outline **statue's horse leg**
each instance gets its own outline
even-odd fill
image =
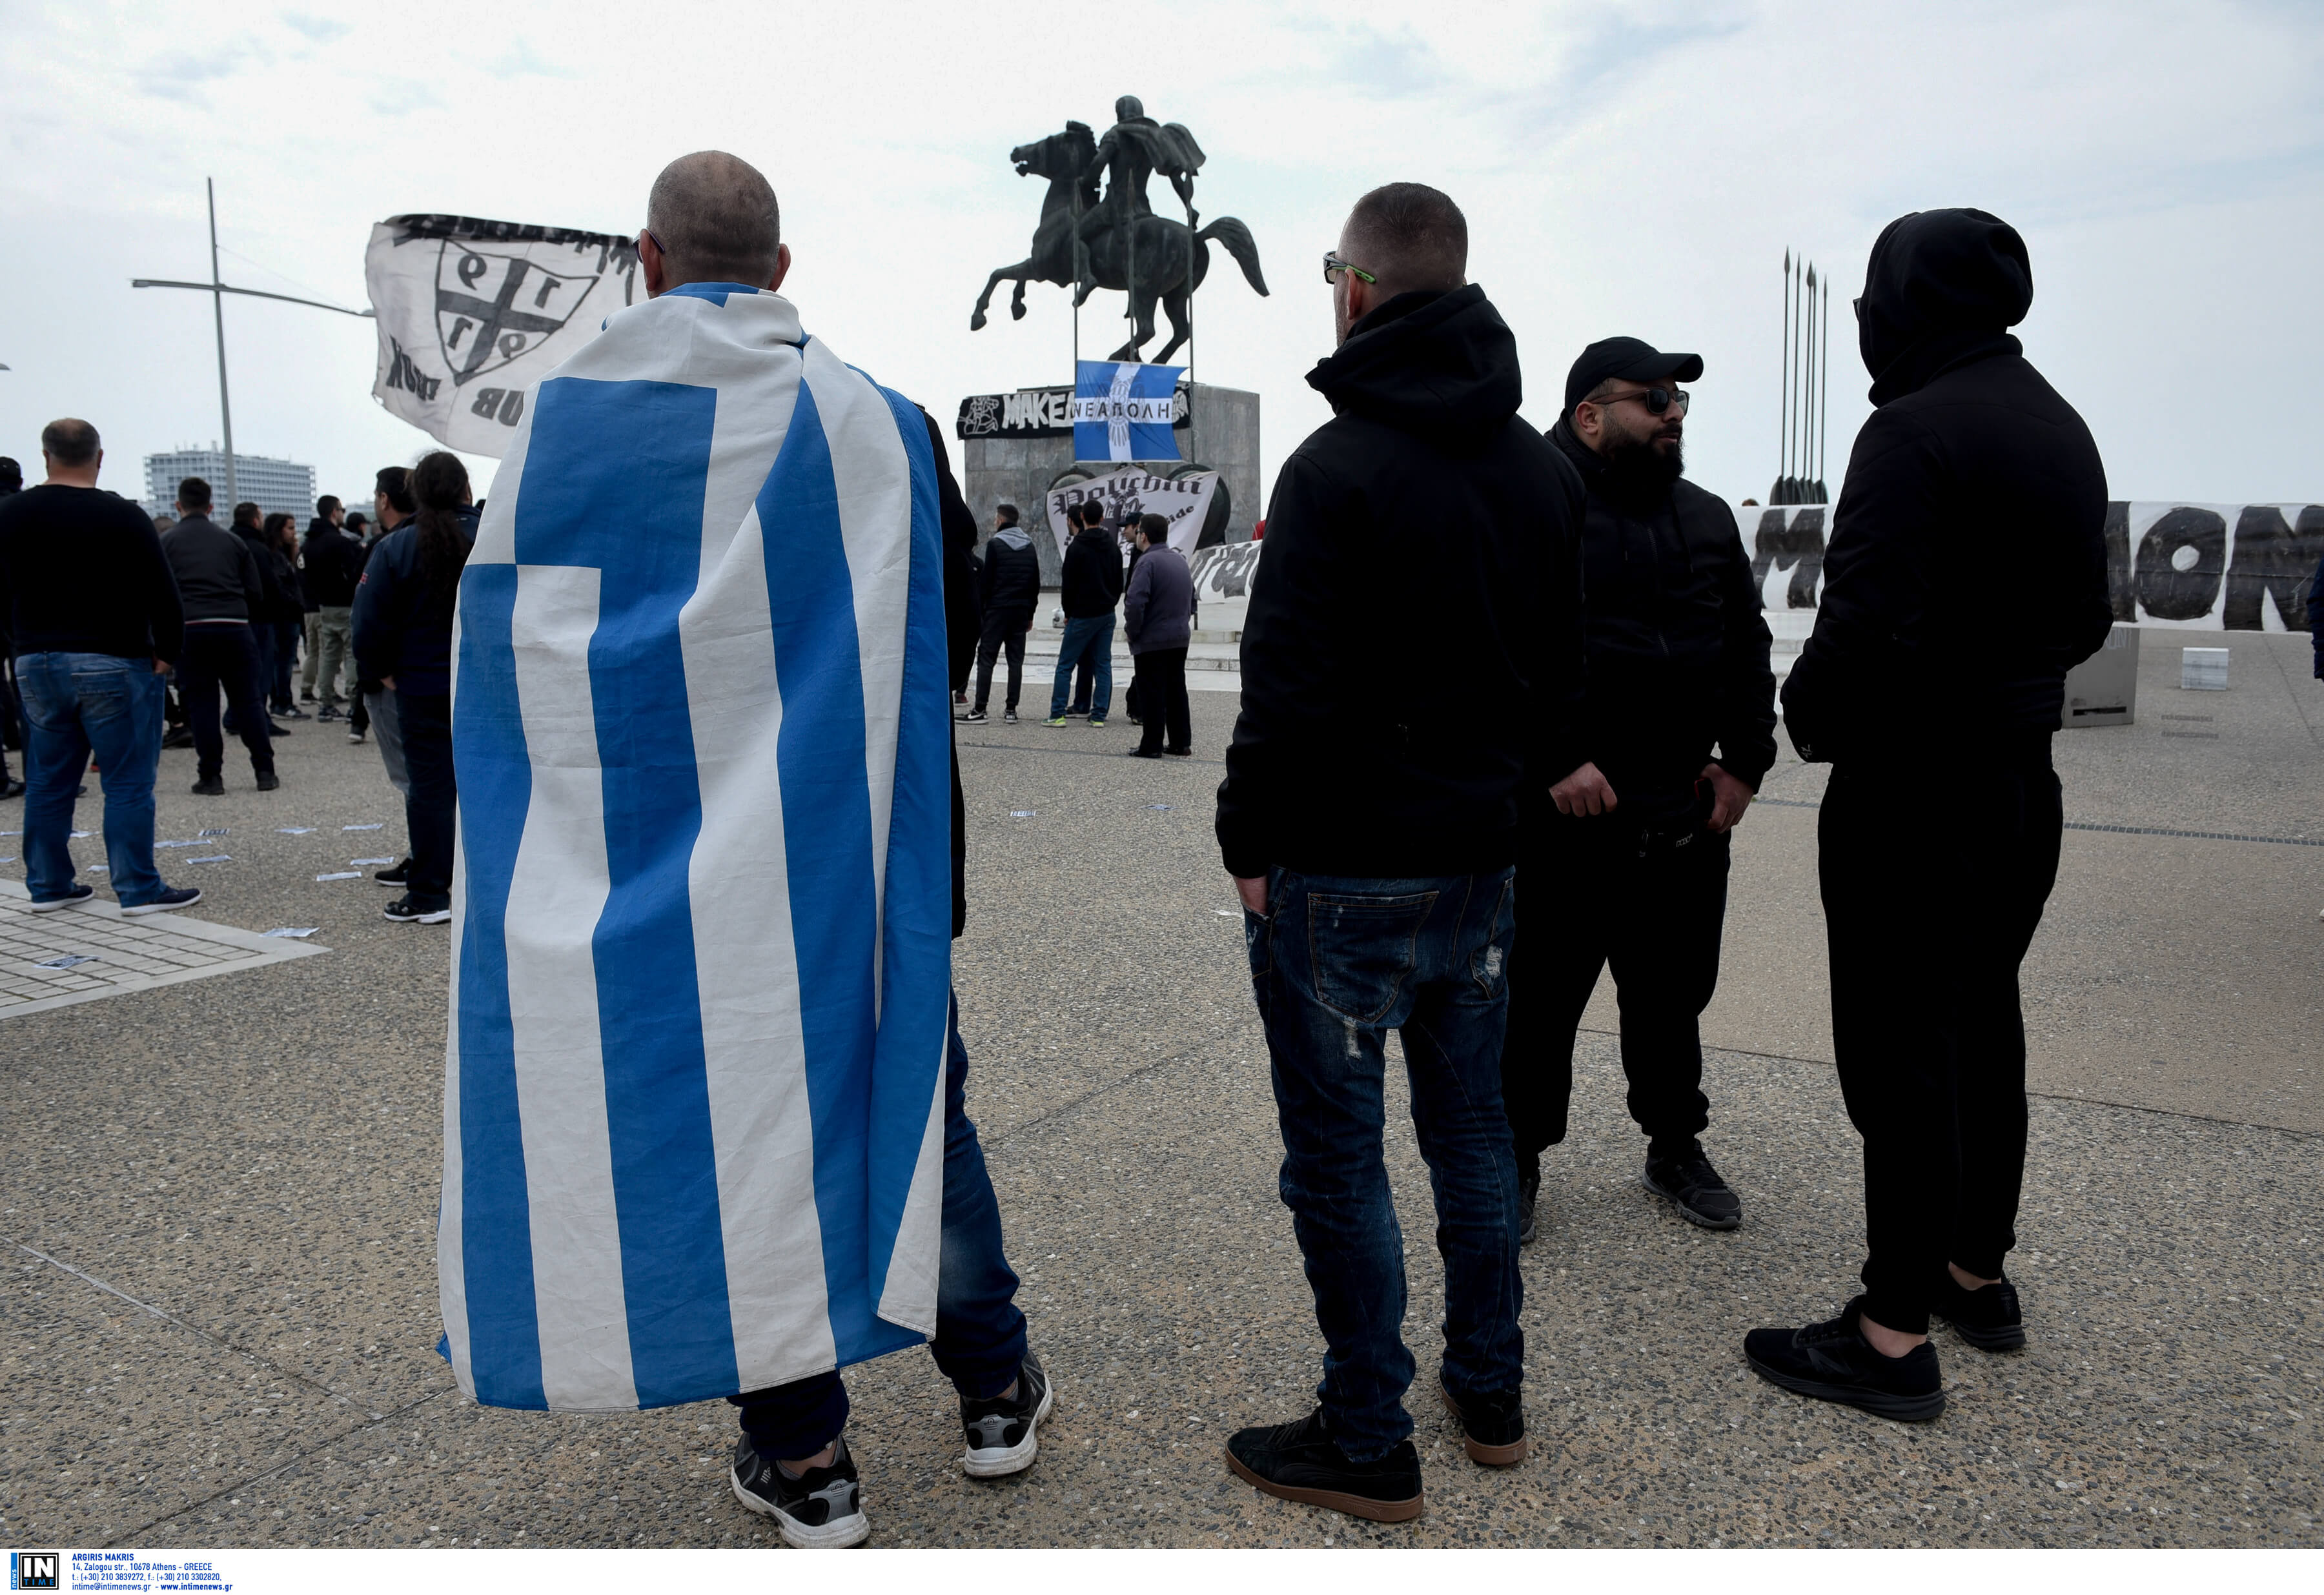
[[[1188,296],[1183,283],[1161,298],[1162,305],[1173,327],[1174,335],[1166,346],[1151,358],[1153,364],[1164,364],[1185,343],[1190,336]]]
[[[1035,263],[1029,258],[1012,265],[996,269],[991,274],[982,292],[976,302],[971,319],[971,330],[981,330],[987,323],[987,312],[993,291],[1000,281],[1012,278],[1017,281],[1015,315],[1021,318],[1025,280],[1035,272]]]

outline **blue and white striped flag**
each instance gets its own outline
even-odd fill
[[[1168,461],[1181,458],[1172,427],[1176,382],[1185,368],[1123,362],[1079,361],[1076,365],[1076,387],[1072,407],[1075,458],[1079,461]]]
[[[936,465],[923,415],[806,336],[786,300],[725,285],[692,285],[614,313],[600,336],[543,380],[501,466],[460,590],[453,705],[460,823],[438,1258],[446,1351],[463,1389],[490,1406],[580,1411],[659,1406],[772,1386],[893,1351],[933,1333],[938,1261],[951,930],[949,729]]]

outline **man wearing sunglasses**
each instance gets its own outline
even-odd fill
[[[1408,1521],[1424,1509],[1420,1465],[1404,1399],[1416,1369],[1401,1335],[1406,1304],[1404,1246],[1382,1157],[1387,1032],[1399,1030],[1418,1145],[1431,1172],[1445,1298],[1442,1362],[1429,1372],[1472,1461],[1507,1466],[1525,1456],[1516,1167],[1499,1086],[1521,786],[1563,777],[1582,761],[1565,746],[1582,672],[1572,541],[1582,491],[1571,467],[1517,412],[1523,393],[1515,337],[1467,272],[1467,226],[1457,206],[1434,188],[1400,182],[1364,196],[1324,264],[1340,347],[1308,376],[1336,413],[1287,459],[1275,485],[1241,644],[1242,701],[1217,807],[1221,852],[1238,889],[1286,1151],[1280,1179],[1326,1342],[1319,1409],[1289,1424],[1241,1430],[1228,1441],[1229,1467],[1261,1491],[1381,1521]]]
[[[1628,1111],[1649,1141],[1643,1182],[1692,1223],[1720,1231],[1740,1224],[1740,1202],[1711,1164],[1698,1139],[1709,1122],[1697,1022],[1717,982],[1731,833],[1775,755],[1770,638],[1735,518],[1723,501],[1683,478],[1683,432],[1691,396],[1677,385],[1702,375],[1699,355],[1661,352],[1632,337],[1591,344],[1572,365],[1552,443],[1581,472],[1588,494],[1580,545],[1589,675],[1582,745],[1589,761],[1557,783],[1526,814],[1519,871],[1526,905],[1515,959],[1501,1075],[1520,1169],[1523,1235],[1532,1238],[1542,1152],[1566,1135],[1575,1034],[1601,970],[1610,965],[1617,988]],[[1555,910],[1536,883],[1556,882]]]

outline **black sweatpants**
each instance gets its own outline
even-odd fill
[[[995,610],[985,614],[978,649],[977,685],[973,707],[980,712],[987,707],[997,659],[1005,649],[1007,659],[1007,690],[1005,708],[1012,713],[1019,707],[1027,634],[1032,612],[1023,610]]]
[[[1190,706],[1185,682],[1186,648],[1148,650],[1135,656],[1134,690],[1142,728],[1140,751],[1151,753],[1162,751],[1167,728],[1168,751],[1184,752],[1191,749]]]
[[[1868,1256],[1862,1271],[1870,1318],[1902,1333],[1926,1332],[1930,1295],[1950,1261],[1981,1277],[1997,1277],[2013,1245],[2026,1142],[2025,1050],[2017,973],[2057,875],[2062,824],[2061,788],[2043,734],[2020,750],[1981,752],[1933,825],[1898,812],[1899,797],[1924,784],[1925,775],[1858,762],[1835,766],[1820,814],[1820,880],[1828,927],[1836,1064],[1849,1117],[1863,1138]]]
[[[241,623],[187,623],[182,656],[176,667],[181,697],[194,741],[198,778],[208,779],[221,775],[224,746],[219,716],[219,693],[222,687],[238,734],[248,751],[254,774],[274,770],[269,721],[260,692],[259,653],[251,625]]]
[[[405,891],[415,906],[430,909],[449,906],[456,804],[449,695],[409,693],[397,689],[395,701],[410,786],[406,801],[408,834],[412,855]]]
[[[1641,857],[1638,827],[1618,811],[1601,816],[1526,816],[1518,868],[1517,934],[1508,968],[1509,1005],[1502,1062],[1503,1095],[1520,1164],[1565,1139],[1576,1032],[1601,970],[1610,965],[1616,983],[1628,1111],[1655,1144],[1679,1146],[1697,1137],[1709,1123],[1697,1021],[1716,989],[1730,855],[1729,836],[1700,832],[1683,846],[1656,845]]]

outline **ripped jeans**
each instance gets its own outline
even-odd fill
[[[1318,1395],[1329,1431],[1351,1461],[1379,1459],[1413,1432],[1402,1402],[1416,1364],[1400,1334],[1407,1303],[1403,1240],[1383,1159],[1386,1032],[1400,1031],[1419,1148],[1430,1172],[1445,1281],[1443,1381],[1459,1397],[1515,1390],[1522,1379],[1517,1164],[1501,1102],[1499,1067],[1515,906],[1514,871],[1416,880],[1330,879],[1277,869],[1270,875],[1268,916],[1245,913],[1254,994],[1266,1029],[1285,1153],[1278,1188],[1293,1219],[1327,1350]]]

